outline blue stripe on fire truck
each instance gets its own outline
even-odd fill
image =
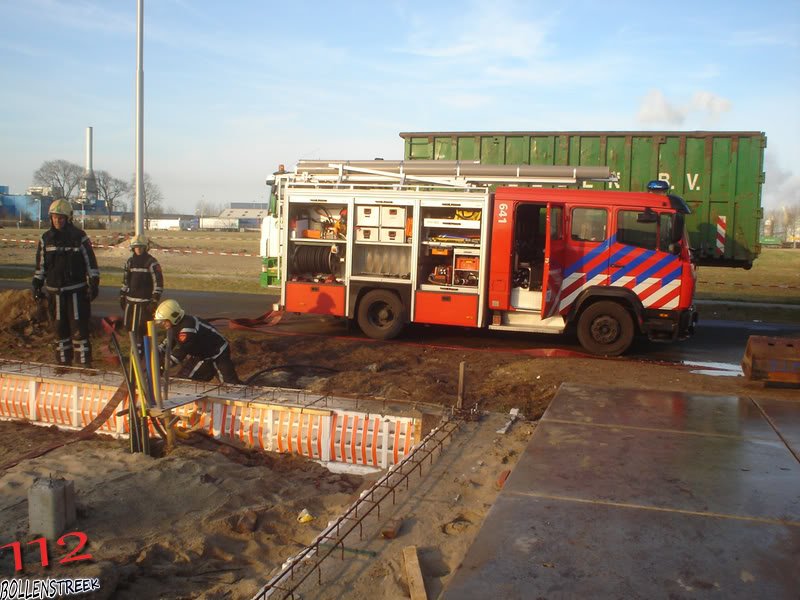
[[[568,277],[582,268],[603,254],[608,252],[609,248],[615,241],[615,235],[614,235],[577,261],[566,267],[564,277]],[[602,264],[592,272],[595,274],[599,271],[603,271],[607,268],[603,262]]]
[[[626,276],[633,270],[643,263],[649,260],[654,256],[655,252],[651,251],[646,251],[632,260],[627,264],[617,270],[612,274],[611,281],[612,284],[622,277]],[[625,246],[625,252],[618,252],[613,255],[610,260],[610,263],[613,264],[618,260],[631,252],[634,248],[630,246]]]
[[[636,278],[636,283],[638,284],[644,281],[671,263],[678,261],[678,257],[671,255],[666,255],[666,256],[641,273]]]
[[[675,269],[666,275],[662,279],[662,286],[665,286],[674,280],[680,278],[682,270],[682,266],[679,264]]]

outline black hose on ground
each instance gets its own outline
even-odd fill
[[[261,375],[268,372],[283,369],[294,369],[301,368],[313,370],[321,370],[336,373],[340,372],[339,370],[322,366],[291,364],[279,365],[262,369],[250,375],[244,382],[245,385],[250,385]]]

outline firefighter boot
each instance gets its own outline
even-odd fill
[[[83,367],[91,367],[92,359],[91,344],[89,339],[75,339],[73,343],[75,355],[79,364]]]
[[[72,340],[68,338],[56,340],[55,349],[56,360],[59,365],[67,366],[71,366],[73,359],[73,351]]]

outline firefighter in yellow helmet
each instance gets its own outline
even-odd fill
[[[193,380],[210,381],[215,375],[221,383],[236,384],[241,383],[231,359],[230,346],[227,340],[209,322],[194,316],[186,314],[177,301],[170,299],[164,301],[157,307],[154,319],[166,328],[175,330],[175,345],[171,350],[171,362],[176,365],[182,364],[181,374]],[[161,352],[166,352],[166,341],[160,345]]]
[[[149,240],[143,235],[138,235],[131,238],[130,243],[131,255],[126,262],[124,268],[122,285],[120,289],[120,306],[123,311],[123,322],[127,331],[137,332],[137,339],[141,340],[147,333],[147,321],[152,320],[155,309],[163,292],[164,283],[162,269],[157,259],[148,252],[149,246]]]
[[[100,272],[91,242],[86,233],[72,224],[72,208],[68,200],[54,200],[49,207],[51,226],[40,238],[36,251],[34,276],[32,282],[34,299],[39,300],[47,296],[50,318],[55,323],[56,337],[56,359],[59,364],[72,365],[74,357],[81,366],[91,366],[92,355],[89,334],[89,322],[91,311],[91,303],[99,293]]]

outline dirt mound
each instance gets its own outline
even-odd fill
[[[12,354],[18,354],[20,358],[24,357],[30,360],[43,360],[45,352],[49,358],[50,343],[53,339],[48,317],[46,301],[37,302],[33,300],[31,292],[27,290],[7,290],[0,293],[0,345],[10,350]]]
[[[0,329],[12,328],[22,330],[36,323],[47,322],[46,306],[45,302],[39,303],[34,301],[31,292],[26,290],[7,290],[0,293]]]
[[[286,558],[313,540],[328,522],[343,512],[367,483],[362,476],[332,473],[317,463],[293,455],[252,453],[199,438],[182,445],[162,460],[127,452],[126,441],[97,438],[56,449],[45,456],[25,461],[0,475],[0,526],[9,540],[27,540],[32,536],[27,529],[27,491],[36,477],[64,477],[75,482],[78,517],[77,529],[87,535],[92,559],[61,566],[65,550],[51,543],[52,566],[45,568],[26,556],[24,577],[34,579],[50,577],[99,578],[101,590],[86,598],[250,598]],[[66,436],[28,424],[0,422],[0,460],[42,435]],[[11,578],[13,569],[9,553],[0,557],[0,575]],[[305,508],[316,518],[309,523],[300,523],[296,516]]]
[[[54,359],[53,352],[54,334],[47,310],[47,300],[34,301],[31,292],[27,290],[8,290],[0,292],[0,355],[12,359],[51,363]],[[107,342],[99,317],[90,319],[90,337],[96,350],[95,360],[103,363],[114,364],[110,352],[106,350]]]

